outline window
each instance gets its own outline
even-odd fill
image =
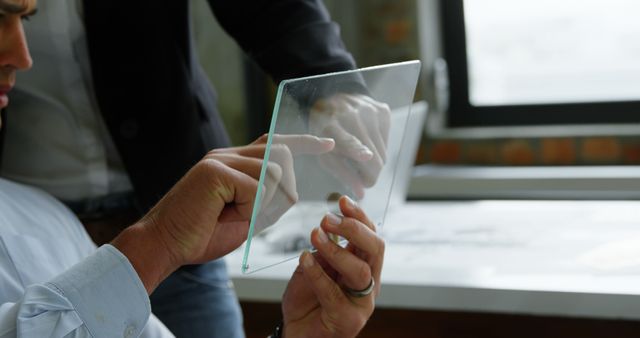
[[[628,124],[640,122],[640,22],[636,18],[640,5],[637,0],[547,0],[525,1],[501,0],[442,0],[445,60],[449,63],[450,99],[446,125],[451,127],[589,124]]]

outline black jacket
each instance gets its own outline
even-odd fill
[[[152,206],[194,164],[210,149],[229,145],[228,137],[216,108],[215,94],[197,59],[190,29],[189,0],[167,1],[147,0],[115,1],[84,0],[85,22],[95,90],[99,106],[134,187],[142,212]],[[337,25],[331,21],[320,0],[209,0],[210,7],[225,30],[236,40],[246,53],[277,81],[282,79],[355,68],[352,57],[344,48]]]

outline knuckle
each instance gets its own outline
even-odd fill
[[[272,144],[270,159],[284,166],[290,166],[293,162],[293,156],[290,149],[287,145],[283,144]]]
[[[277,144],[277,147],[278,151],[282,153],[282,155],[288,158],[292,158],[292,154],[290,148],[285,144]]]
[[[344,218],[343,221],[343,227],[345,235],[345,237],[352,239],[361,236],[362,230],[361,225],[355,219],[349,218]]]
[[[261,135],[256,141],[259,143],[266,143],[268,139],[268,133],[265,133]]]
[[[202,158],[204,159],[217,158],[225,155],[226,151],[223,149],[214,149],[209,151],[208,151],[204,157]]]
[[[355,332],[359,332],[367,323],[368,319],[373,312],[368,308],[358,308],[358,310],[354,311],[347,315],[343,313],[339,320],[344,323],[348,323],[349,327],[349,330],[353,330]]]
[[[272,143],[271,148],[271,153],[274,155],[281,156],[286,152],[285,148],[287,147],[283,144],[279,143]]]
[[[249,183],[247,188],[248,192],[251,196],[255,196],[256,192],[257,194],[258,186],[258,182],[254,180],[251,180]]]
[[[391,117],[391,111],[389,106],[385,104],[382,108],[378,110],[378,115],[380,120],[382,120],[385,124]]]
[[[332,303],[337,303],[341,301],[344,295],[342,290],[339,288],[334,284],[328,288],[328,292],[326,294],[327,300]]]
[[[312,279],[317,281],[318,280],[321,278],[323,273],[321,269],[316,266],[309,268],[309,274],[312,278]]]
[[[218,160],[213,158],[204,158],[204,159],[195,164],[190,171],[199,180],[209,181],[211,179],[219,180],[223,176],[225,176],[225,173],[228,167],[224,164]]]
[[[386,244],[384,240],[379,236],[375,236],[377,237],[377,249],[378,247],[377,254],[379,256],[384,256],[384,255],[386,248]]]
[[[268,162],[267,167],[267,171],[269,175],[272,179],[276,181],[280,181],[282,177],[283,173],[282,168],[276,163],[272,162]]]
[[[376,184],[377,180],[377,170],[372,166],[370,167],[366,167],[362,170],[358,171],[362,181],[362,183],[365,187],[370,188],[374,186]]]
[[[375,233],[377,233],[378,227],[374,222],[370,220],[366,213],[364,211],[360,210],[358,215],[363,223]]]
[[[376,179],[373,177],[369,175],[363,177],[363,184],[366,188],[370,188],[374,186],[376,182]]]
[[[376,113],[378,110],[376,106],[369,102],[365,101],[363,101],[362,105],[361,103],[362,111],[367,113],[367,118],[371,117],[375,117]]]
[[[340,257],[343,254],[342,247],[334,243],[330,242],[328,243],[327,244],[327,251],[330,256],[336,258],[336,259]]]
[[[372,225],[372,223],[363,209],[358,205],[354,208],[354,218],[356,219],[364,225],[369,228],[373,228],[374,232],[376,227]]]
[[[193,168],[194,171],[199,173],[213,171],[211,170],[216,171],[222,169],[225,165],[217,159],[215,158],[205,158],[195,164]]]
[[[346,113],[349,115],[354,116],[358,114],[360,110],[359,107],[359,105],[347,105],[349,106],[345,109],[345,113]]]
[[[366,325],[368,318],[369,317],[364,314],[363,315],[357,316],[354,319],[354,326],[360,329],[364,327]]]
[[[299,195],[296,190],[285,193],[285,194],[287,197],[287,198],[289,205],[288,205],[289,207],[294,205],[295,204],[299,201]],[[282,189],[282,187],[278,187],[281,189]]]
[[[379,251],[383,253],[386,249],[386,243],[382,237],[378,236],[376,236],[377,240],[377,244],[379,248]]]
[[[361,263],[357,273],[357,277],[359,281],[363,281],[368,284],[371,279],[372,275],[371,273],[371,269],[368,264],[367,264],[363,261],[361,261]]]

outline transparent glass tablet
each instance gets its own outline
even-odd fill
[[[328,212],[341,214],[337,203],[340,196],[347,195],[359,204],[378,228],[383,225],[398,159],[420,69],[419,60],[282,81],[278,89],[247,241],[245,245],[242,267],[244,273],[253,272],[298,257],[303,250],[313,250],[310,243],[310,234]],[[344,245],[346,240],[337,238],[336,242]]]

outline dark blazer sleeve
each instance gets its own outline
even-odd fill
[[[284,79],[352,69],[356,67],[352,56],[346,49],[341,39],[338,25],[332,21],[321,0],[209,0],[210,7],[223,28],[235,39],[244,51],[278,82]]]
[[[1,169],[3,154],[5,133],[6,127],[6,112],[5,114],[6,109],[2,109],[1,111],[0,109],[0,167]]]

